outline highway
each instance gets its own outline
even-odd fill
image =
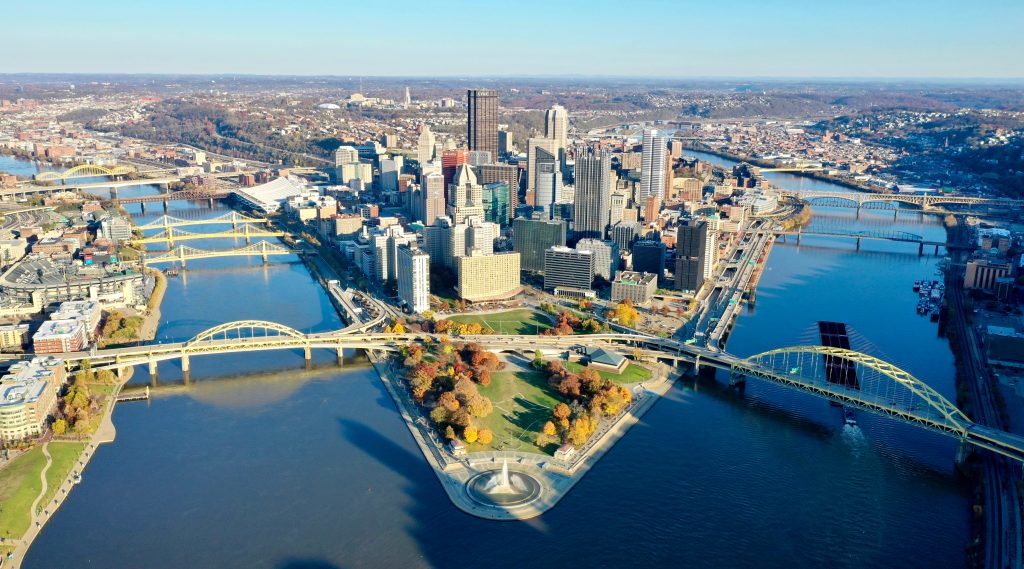
[[[1017,483],[1021,476],[1021,466],[993,453],[982,453],[982,467],[984,494],[983,508],[984,526],[984,568],[991,569],[1019,568],[1024,566],[1022,555],[1022,529],[1020,496]],[[951,252],[955,261],[947,275],[947,294],[952,310],[952,321],[948,324],[954,327],[960,347],[963,377],[969,389],[973,406],[973,421],[1000,430],[1004,428],[996,405],[986,358],[975,331],[966,321],[967,314],[964,300],[963,277],[963,263],[966,252]],[[970,231],[963,222],[962,218],[958,218],[958,226],[955,230],[957,243],[964,246],[971,238]]]

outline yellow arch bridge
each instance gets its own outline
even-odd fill
[[[120,165],[109,168],[103,166],[91,164],[85,164],[76,166],[62,172],[45,172],[37,174],[34,178],[37,181],[53,181],[60,180],[64,181],[77,178],[103,176],[115,177],[130,174],[136,172],[135,167]]]
[[[168,243],[172,244],[179,241],[220,238],[243,238],[248,242],[251,238],[266,237],[281,237],[287,235],[283,232],[259,227],[255,227],[249,224],[245,224],[240,227],[227,231],[203,233],[195,233],[173,228],[169,228],[157,235],[132,239],[131,242],[136,245],[141,245],[157,243]]]
[[[707,365],[728,371],[735,382],[756,378],[956,438],[962,442],[1024,462],[1024,437],[974,423],[950,401],[910,373],[873,356],[845,349],[817,346],[798,346],[774,350],[744,358],[645,334],[590,334],[584,337],[558,336],[479,335],[457,338],[463,341],[479,343],[486,350],[531,353],[537,350],[556,351],[576,350],[584,346],[602,345],[634,357],[690,364],[696,369]],[[119,369],[147,363],[154,375],[159,361],[180,360],[187,377],[192,357],[214,354],[274,350],[302,350],[308,362],[313,348],[336,349],[339,359],[345,348],[392,351],[413,343],[444,341],[447,336],[424,333],[395,334],[366,332],[364,325],[331,332],[307,334],[277,323],[253,320],[225,323],[204,331],[185,342],[149,345],[64,354],[60,356],[69,361],[89,360],[96,369]]]
[[[161,263],[180,263],[184,269],[188,261],[193,260],[226,257],[251,257],[260,256],[266,263],[269,256],[302,254],[303,251],[264,241],[260,241],[240,248],[217,250],[204,250],[182,245],[163,253],[152,256],[148,256],[143,259],[144,264],[149,265]]]

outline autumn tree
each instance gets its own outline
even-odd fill
[[[476,427],[471,425],[466,427],[463,431],[463,438],[466,443],[473,443],[477,441],[478,437],[478,431]]]
[[[488,445],[492,442],[493,438],[493,433],[490,429],[484,428],[479,430],[478,435],[477,442],[484,445]]]

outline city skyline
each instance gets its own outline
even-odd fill
[[[1013,54],[1024,52],[1024,40],[1013,28],[1024,16],[1024,6],[1001,0],[968,6],[949,0],[931,3],[927,12],[918,7],[873,1],[852,6],[838,4],[812,5],[797,1],[763,6],[748,0],[737,0],[711,5],[643,0],[629,5],[633,20],[624,20],[622,5],[606,2],[544,6],[546,18],[566,22],[559,34],[543,34],[527,25],[534,1],[527,2],[518,10],[502,10],[463,3],[397,2],[396,13],[416,13],[424,29],[460,29],[460,34],[438,33],[435,41],[414,43],[413,36],[380,36],[369,23],[380,18],[369,5],[332,6],[308,2],[285,5],[273,2],[242,3],[232,0],[212,5],[186,0],[173,12],[116,1],[90,4],[56,0],[45,26],[13,25],[7,36],[13,45],[33,46],[15,60],[5,62],[2,73],[110,73],[448,77],[453,76],[507,77],[532,76],[691,78],[1018,79],[1023,76]],[[507,49],[465,49],[497,42],[485,27],[471,25],[480,18],[497,17],[523,32]],[[616,47],[587,59],[550,57],[552,53],[572,52],[582,45]],[[5,6],[9,21],[29,23],[41,15],[27,5]],[[621,30],[614,27],[624,21],[636,21],[638,26]],[[744,32],[742,22],[757,22],[757,29]],[[335,22],[320,32],[312,22]],[[145,26],[131,26],[133,17],[145,22]],[[723,37],[723,25],[736,31]],[[73,41],[75,58],[66,57]],[[82,36],[91,25],[98,33]]]

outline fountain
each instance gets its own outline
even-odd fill
[[[519,471],[510,472],[507,457],[503,462],[501,469],[482,472],[471,478],[467,484],[467,491],[473,500],[483,505],[508,509],[525,505],[537,499],[540,494],[540,483],[534,477]]]

